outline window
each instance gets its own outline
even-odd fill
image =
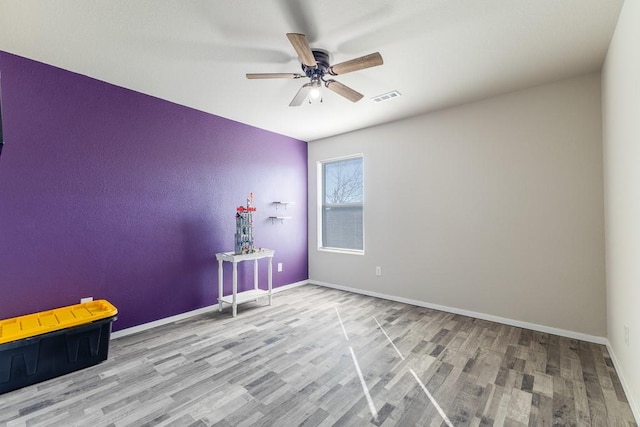
[[[319,243],[322,248],[361,252],[364,250],[363,192],[363,159],[362,155],[352,157],[322,162],[320,166],[321,177],[320,182],[321,187],[321,242]]]

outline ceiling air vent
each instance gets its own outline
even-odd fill
[[[398,97],[402,95],[396,90],[390,92],[373,97],[371,100],[377,103],[390,100]]]

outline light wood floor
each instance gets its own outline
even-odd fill
[[[0,396],[0,425],[159,426],[313,426],[317,425],[360,426],[480,426],[495,425],[520,426],[557,425],[632,426],[636,424],[605,346],[583,342],[447,313],[315,286],[307,285],[277,294],[271,307],[251,303],[240,306],[238,317],[232,318],[228,310],[206,314],[111,341],[109,360],[97,366]]]

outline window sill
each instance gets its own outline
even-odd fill
[[[364,255],[364,250],[359,250],[343,249],[339,248],[323,247],[319,247],[317,251],[324,252],[337,253],[351,255]]]

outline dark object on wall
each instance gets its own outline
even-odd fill
[[[2,115],[2,92],[1,85],[2,81],[0,77],[0,154],[1,156],[3,146],[4,146],[3,128],[2,124],[3,120]]]
[[[0,92],[0,154],[1,156],[3,146],[4,146],[3,128],[2,125],[2,104],[1,89]]]
[[[97,301],[0,321],[0,386],[0,394],[98,364],[107,359],[112,322],[116,319],[117,310],[105,300]],[[65,323],[75,325],[61,329]],[[5,339],[9,336],[20,337],[13,340]]]

